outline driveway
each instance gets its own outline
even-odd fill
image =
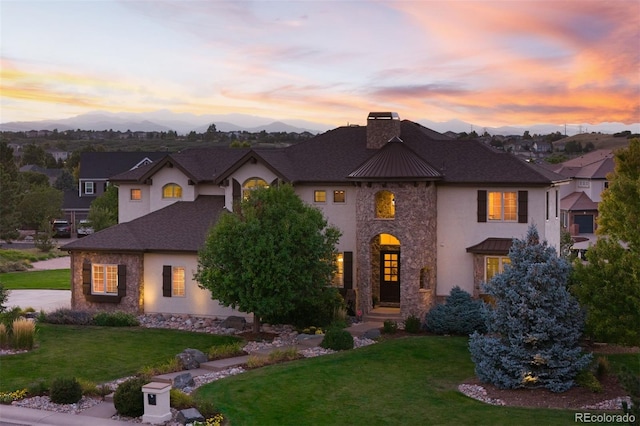
[[[61,308],[70,308],[71,304],[71,290],[10,290],[8,299],[5,304],[6,308],[19,307],[23,309],[31,307],[38,312],[42,310],[49,312]],[[66,269],[70,269],[70,257],[61,257],[32,263],[34,270],[45,270]]]

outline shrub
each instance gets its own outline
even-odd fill
[[[227,358],[244,354],[243,346],[240,341],[226,344],[213,346],[208,350],[208,359],[213,360]]]
[[[17,401],[22,399],[26,397],[28,393],[26,389],[22,389],[17,391],[9,392],[0,392],[0,404],[10,404],[14,401]]]
[[[421,328],[421,324],[420,320],[417,316],[413,315],[409,315],[405,320],[404,323],[404,328],[406,332],[411,333],[419,333]]]
[[[463,335],[468,335],[476,331],[480,333],[486,332],[485,317],[484,309],[480,300],[474,300],[470,294],[456,286],[451,291],[444,304],[439,304],[432,308],[425,316],[425,328],[429,331],[436,334]]]
[[[386,334],[395,334],[398,330],[398,326],[396,322],[392,320],[385,320],[383,324],[383,328],[382,332]]]
[[[9,345],[9,334],[6,326],[2,323],[0,323],[0,348],[7,348]]]
[[[296,348],[293,347],[285,349],[281,350],[282,349],[277,349],[269,353],[268,358],[270,363],[274,363],[298,359],[302,356],[298,352]]]
[[[211,401],[197,401],[196,407],[205,419],[214,418],[215,415],[219,414],[219,411]]]
[[[585,369],[580,371],[576,377],[576,384],[579,386],[589,390],[595,393],[600,393],[603,389],[602,385],[593,373],[589,369]]]
[[[167,360],[166,362],[158,366],[147,366],[140,368],[139,373],[143,376],[147,376],[151,377],[153,376],[175,372],[180,371],[182,368],[181,362],[178,358],[172,357]]]
[[[75,310],[64,308],[60,308],[45,315],[45,322],[53,324],[78,325],[89,325],[92,323],[93,313],[89,311]]]
[[[181,410],[193,407],[195,405],[193,398],[189,395],[178,389],[172,388],[170,391],[170,406],[177,410]]]
[[[59,404],[70,404],[77,403],[82,397],[82,389],[80,383],[74,378],[61,378],[63,377],[52,380],[50,391],[50,398],[52,402]]]
[[[148,383],[149,383],[149,378],[142,376],[131,378],[119,385],[114,394],[114,405],[119,415],[131,417],[141,417],[144,413],[144,397],[142,387]]]
[[[127,327],[138,326],[139,322],[136,316],[130,313],[118,311],[119,312],[102,312],[96,313],[93,317],[93,324],[99,326],[123,327]]]
[[[271,323],[292,324],[300,329],[309,324],[317,324],[321,326],[327,326],[336,318],[336,313],[345,306],[344,300],[335,287],[324,287],[319,296],[311,300],[307,300],[299,305],[287,315],[273,316],[265,318],[266,321]]]
[[[11,346],[15,349],[31,350],[34,346],[35,338],[35,333],[36,331],[34,322],[23,318],[19,318],[12,323]]]
[[[262,367],[270,363],[267,357],[263,356],[250,355],[248,359],[246,364],[248,368],[257,368]]]
[[[11,333],[12,327],[14,322],[22,316],[22,310],[18,307],[13,307],[13,308],[4,312],[0,314],[0,323],[5,324],[9,333]]]
[[[326,349],[331,349],[336,351],[353,349],[354,345],[353,337],[347,330],[334,328],[327,331],[320,345],[322,347]]]
[[[3,284],[0,281],[0,313],[4,312],[6,310],[6,306],[4,305],[6,302],[8,298],[9,294],[9,290],[5,289]]]

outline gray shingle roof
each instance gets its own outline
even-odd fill
[[[61,250],[78,251],[104,251],[151,252],[155,251],[180,252],[196,252],[203,246],[210,226],[216,222],[224,210],[224,196],[200,196],[193,202],[180,201],[129,222],[122,223],[79,239],[62,247]]]
[[[141,152],[136,151],[132,152],[85,152],[81,154],[79,174],[79,179],[105,179],[120,173],[130,170],[146,158],[154,162],[162,158],[168,154],[167,152]]]

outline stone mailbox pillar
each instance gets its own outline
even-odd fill
[[[172,415],[170,409],[170,394],[171,384],[158,382],[151,382],[142,387],[144,402],[144,414],[141,420],[146,423],[157,424],[161,424],[171,419]]]

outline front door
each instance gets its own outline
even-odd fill
[[[380,303],[400,303],[400,252],[396,251],[381,251],[380,256],[380,264],[381,268],[380,275]]]

